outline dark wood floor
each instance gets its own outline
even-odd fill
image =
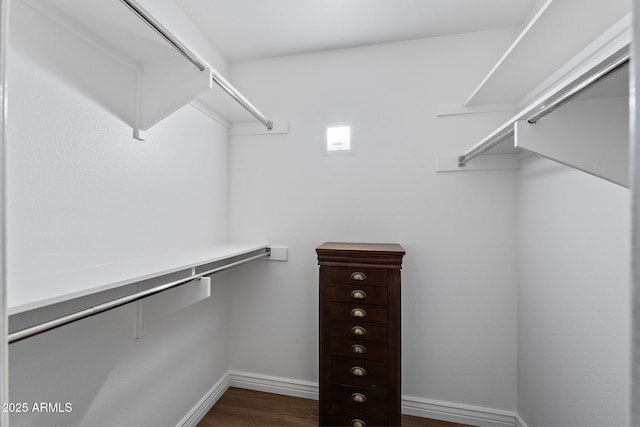
[[[310,426],[318,426],[318,402],[314,400],[293,397],[235,388],[229,388],[213,407],[198,424],[199,427],[211,426],[228,427],[251,426],[259,427]],[[409,427],[471,427],[465,425],[405,415],[402,415],[402,425]]]

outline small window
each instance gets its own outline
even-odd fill
[[[350,126],[343,126],[341,127],[331,127],[327,128],[327,138],[326,151],[329,152],[344,151],[348,151],[351,149],[350,138]]]

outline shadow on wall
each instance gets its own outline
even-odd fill
[[[25,411],[11,413],[11,425],[81,425],[83,419],[127,347],[131,345],[132,335],[131,322],[135,315],[135,304],[89,318],[13,344],[9,347],[11,402],[26,403]]]

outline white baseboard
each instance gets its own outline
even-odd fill
[[[318,399],[318,383],[237,371],[229,371],[200,401],[181,422],[178,426],[185,427],[194,427],[205,415],[229,387],[234,387],[316,400]],[[504,411],[495,409],[427,399],[403,395],[401,405],[403,414],[486,427],[527,427],[526,423],[514,412]]]
[[[220,398],[229,387],[229,373],[227,373],[218,381],[179,423],[177,427],[195,427]]]
[[[524,420],[521,418],[519,414],[516,414],[516,427],[528,427]]]
[[[512,412],[489,408],[421,398],[403,395],[402,398],[402,414],[410,415],[452,422],[484,427],[504,427],[508,426],[512,427],[516,427],[516,414]]]
[[[269,376],[237,371],[229,371],[229,386],[273,393],[316,400],[319,398],[318,387],[318,383],[314,382],[303,381],[286,378]]]

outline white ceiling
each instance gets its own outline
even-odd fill
[[[496,28],[521,27],[540,0],[173,0],[231,62],[274,57],[437,36],[471,32]]]

